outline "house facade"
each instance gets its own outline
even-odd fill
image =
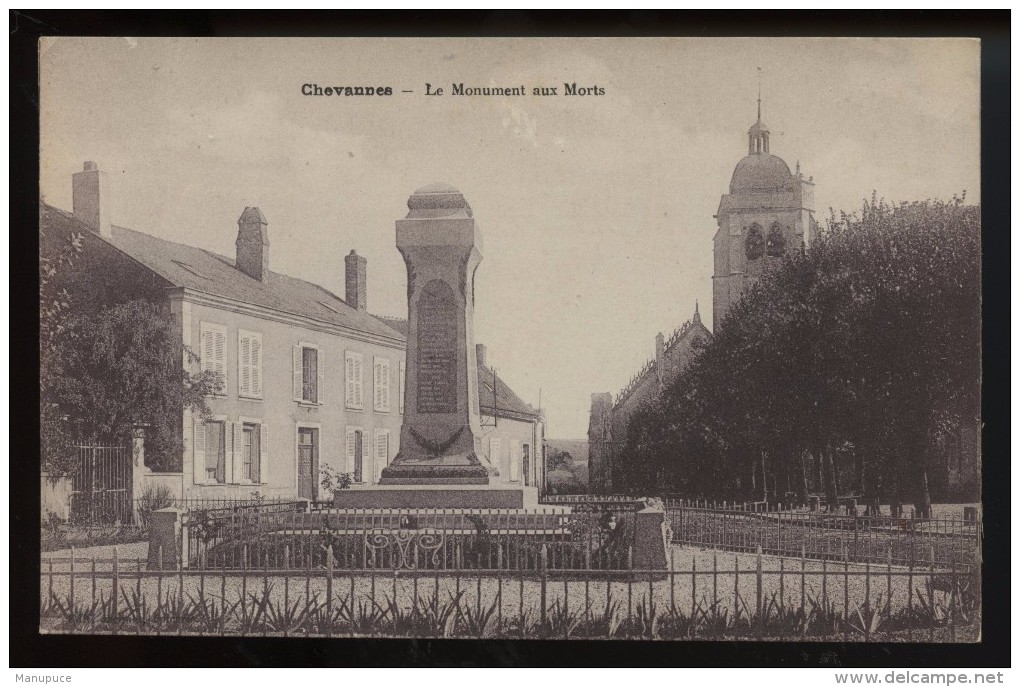
[[[378,483],[381,471],[398,452],[404,401],[406,322],[370,314],[367,309],[367,261],[353,250],[345,258],[345,298],[341,298],[319,285],[271,271],[269,222],[258,207],[245,208],[237,221],[236,256],[228,257],[111,224],[107,210],[108,181],[94,163],[73,176],[73,212],[42,206],[43,235],[54,239],[74,230],[83,235],[83,257],[71,278],[95,305],[144,298],[163,304],[185,346],[196,355],[181,361],[187,369],[217,372],[222,382],[219,392],[206,400],[211,413],[205,418],[188,409],[181,410],[180,423],[184,446],[179,472],[151,472],[144,477],[148,484],[165,484],[178,498],[250,498],[253,491],[266,497],[328,499],[320,484],[323,470],[353,474],[354,488]],[[480,383],[480,406],[492,428],[488,446],[500,468],[500,481],[537,485],[545,471],[540,466],[543,426],[541,415],[499,381],[495,389]]]

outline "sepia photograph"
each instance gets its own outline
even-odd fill
[[[534,640],[977,643],[983,640],[981,40],[970,38],[208,38],[51,36],[39,40],[40,587],[38,632],[43,635]]]

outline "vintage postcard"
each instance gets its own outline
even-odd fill
[[[978,642],[982,618],[980,41],[972,39],[532,38],[55,38],[40,40],[41,633],[52,634],[894,642]]]

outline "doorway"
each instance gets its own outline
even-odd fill
[[[524,486],[530,486],[530,446],[527,444],[523,444],[523,458],[522,462],[523,464]]]
[[[317,478],[319,462],[319,429],[309,427],[299,427],[298,432],[298,497],[308,499],[314,502],[317,498],[318,492],[318,482]]]

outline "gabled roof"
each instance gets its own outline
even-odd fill
[[[479,403],[482,414],[504,418],[510,418],[524,416],[530,420],[540,418],[539,411],[521,399],[497,374],[495,378],[495,395],[493,389],[494,383],[493,379],[494,375],[491,368],[479,363],[478,368],[479,392]],[[385,323],[407,339],[407,321],[400,318],[377,316],[379,320]]]
[[[406,339],[368,313],[351,307],[329,290],[308,281],[269,271],[263,281],[256,280],[236,268],[233,259],[199,248],[173,242],[119,226],[112,226],[111,236],[101,238],[174,286],[263,307],[376,336],[391,339],[395,345],[403,344]],[[71,213],[44,204],[43,221],[50,226],[65,224],[68,230],[75,225]]]

